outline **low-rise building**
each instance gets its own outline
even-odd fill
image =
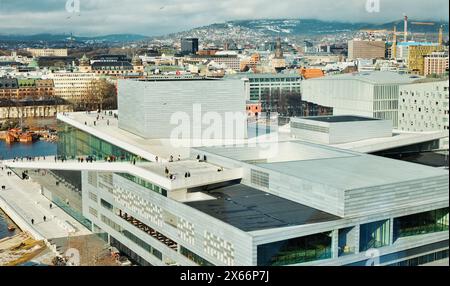
[[[291,134],[294,138],[310,142],[329,145],[360,141],[375,138],[392,137],[392,121],[388,120],[382,120],[373,118],[357,116],[315,116],[317,117],[292,118],[290,124]]]
[[[373,72],[368,72],[336,75],[302,81],[302,99],[322,106],[333,107],[333,115],[353,115],[391,120],[395,129],[398,124],[398,109],[399,87],[402,85],[411,83],[420,77],[392,72],[385,72],[377,71]]]
[[[27,52],[32,53],[30,54],[34,57],[67,57],[68,55],[68,50],[66,49],[43,49],[27,48]]]

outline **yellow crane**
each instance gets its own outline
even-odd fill
[[[429,26],[434,26],[435,24],[436,23],[428,22],[411,22],[412,25],[416,25]]]

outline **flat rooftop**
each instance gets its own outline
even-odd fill
[[[289,200],[266,193],[242,184],[239,184],[206,192],[204,192],[217,199],[213,200],[189,202],[185,204],[235,227],[247,232],[267,229],[310,224],[319,223],[340,219],[339,217],[330,214]]]
[[[320,160],[334,158],[338,158],[354,156],[354,152],[329,147],[301,141],[284,141],[286,142],[266,143],[258,144],[251,146],[245,145],[226,147],[228,146],[206,147],[194,148],[200,153],[203,151],[210,152],[227,158],[252,164],[271,163],[295,161],[301,161]]]
[[[197,150],[225,157],[248,164],[252,164],[267,170],[287,175],[308,181],[330,186],[344,191],[354,189],[371,187],[442,176],[448,176],[448,172],[434,168],[417,164],[339,149],[329,146],[321,145],[299,141],[289,141],[270,144],[264,146],[252,147],[245,146],[232,148],[218,147],[195,148]]]
[[[342,116],[337,115],[339,116],[324,116],[310,117],[298,118],[301,119],[310,120],[324,122],[331,123],[352,122],[373,121],[380,120],[378,119],[366,117],[356,116],[349,115],[349,116],[342,115]]]
[[[89,114],[85,112],[72,112],[74,113],[57,114],[58,120],[62,121],[78,129],[88,133],[96,137],[139,156],[153,162],[158,155],[159,159],[167,161],[171,155],[177,160],[179,154],[183,160],[190,157],[190,151],[192,147],[205,146],[218,146],[238,144],[244,144],[249,141],[245,139],[239,140],[213,140],[215,139],[200,140],[201,142],[197,143],[198,140],[161,138],[162,139],[147,139],[122,129],[118,125],[118,119],[108,115],[92,112]],[[99,114],[101,119],[96,119]],[[269,135],[261,134],[260,137]],[[94,125],[94,120],[97,123]]]
[[[416,75],[405,74],[401,74],[396,72],[384,71],[374,71],[372,72],[360,72],[345,74],[334,75],[318,78],[308,80],[311,81],[319,81],[342,80],[355,80],[369,83],[374,84],[408,84],[413,82],[416,80],[424,78]]]
[[[281,162],[277,163],[258,164],[259,167],[274,171],[294,177],[319,183],[343,190],[359,189],[392,184],[441,176],[448,176],[448,172],[442,170],[421,165],[372,155],[361,154],[352,156],[332,158],[317,160]]]

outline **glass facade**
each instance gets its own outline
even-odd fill
[[[131,181],[150,190],[160,194],[166,197],[167,197],[167,190],[166,190],[159,186],[151,183],[141,178],[125,173],[118,173],[116,174]]]
[[[360,251],[365,251],[372,248],[379,248],[390,244],[390,220],[385,220],[361,225],[360,228]]]
[[[435,210],[431,211],[407,216],[394,219],[394,239],[411,236],[424,234],[445,231],[449,231],[449,208],[445,208],[443,209]]]
[[[441,251],[438,252],[425,255],[402,261],[387,265],[388,266],[417,266],[422,265],[436,261],[438,261],[449,257],[449,249]]]
[[[148,252],[160,260],[162,260],[162,253],[151,246],[144,241],[139,238],[130,232],[126,230],[123,230],[122,233],[123,235]]]
[[[180,246],[180,253],[200,266],[214,266],[214,264],[213,264],[199,256],[193,252],[186,248],[182,246]]]
[[[67,158],[74,159],[79,156],[91,156],[98,160],[103,160],[107,157],[114,157],[120,161],[125,161],[140,160],[139,156],[138,156],[118,147],[70,125],[62,122],[58,122],[59,133],[58,131],[59,138],[57,150],[58,156],[62,156]]]
[[[275,242],[258,246],[257,255],[258,253],[258,266],[278,266],[295,264],[318,260],[331,258],[331,232],[321,233],[303,237],[291,239],[283,241]]]
[[[126,255],[130,260],[141,266],[152,266],[151,264],[131,250],[126,246],[116,239],[114,237],[110,236],[110,242],[111,246],[115,247],[120,251]]]

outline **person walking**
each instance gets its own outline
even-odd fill
[[[31,222],[33,226],[34,224],[34,219],[31,219]]]
[[[51,210],[53,206],[52,203],[50,203],[49,207]]]
[[[43,217],[44,222],[46,222],[46,216]]]

